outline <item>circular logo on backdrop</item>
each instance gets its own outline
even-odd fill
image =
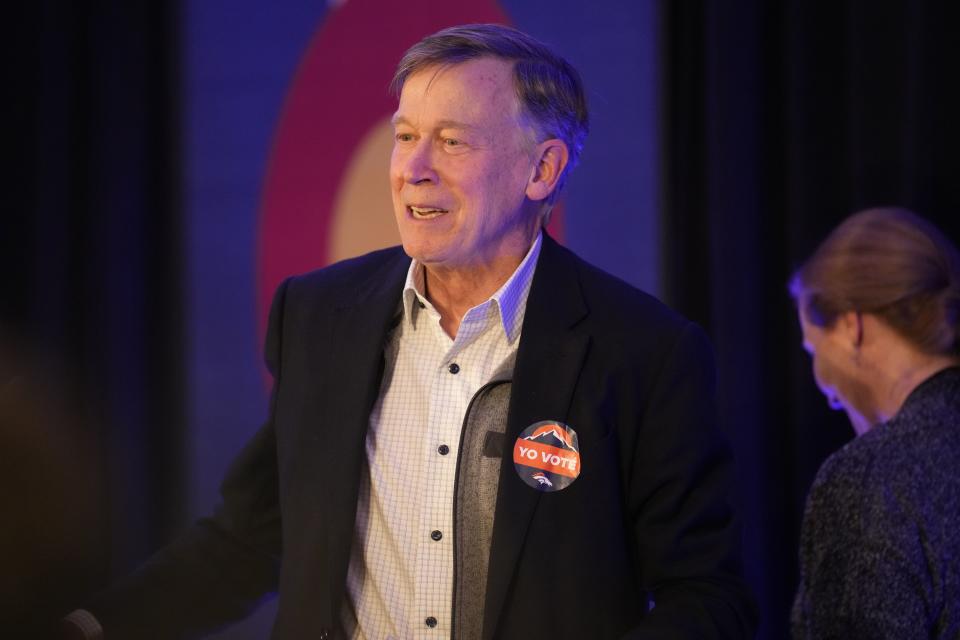
[[[577,433],[566,424],[554,421],[539,421],[526,428],[515,441],[513,459],[516,471],[521,479],[528,485],[540,491],[551,492],[562,490],[574,482],[580,474],[581,466]]]

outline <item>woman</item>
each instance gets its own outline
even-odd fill
[[[792,625],[794,638],[947,638],[960,639],[960,353],[957,334],[960,321],[960,253],[937,229],[912,213],[898,209],[873,209],[854,214],[833,231],[791,280],[791,292],[797,304],[806,349],[812,356],[815,381],[832,407],[846,411],[858,437],[824,462],[809,494],[801,534],[801,581],[794,605]]]

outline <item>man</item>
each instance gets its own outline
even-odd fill
[[[200,632],[245,615],[266,592],[280,591],[273,638],[616,638],[751,637],[754,614],[737,571],[738,536],[727,500],[730,455],[714,427],[712,355],[701,332],[651,298],[574,257],[541,231],[569,169],[575,164],[587,131],[587,111],[579,77],[567,63],[521,31],[494,25],[474,25],[443,30],[415,45],[401,61],[393,86],[400,92],[389,178],[403,247],[380,251],[287,281],[277,290],[265,351],[275,382],[269,421],[236,461],[223,485],[223,506],[126,582],[97,599],[74,619],[101,621],[107,637],[165,638]]]

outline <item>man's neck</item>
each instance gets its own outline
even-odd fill
[[[500,259],[485,268],[456,269],[434,268],[424,265],[424,278],[427,297],[439,313],[441,328],[452,338],[456,337],[461,321],[468,310],[484,302],[506,283],[523,260],[525,254]]]
[[[440,326],[447,335],[455,339],[462,320],[469,310],[487,301],[513,277],[523,262],[534,250],[541,232],[539,225],[530,230],[529,235],[517,242],[509,249],[502,245],[496,257],[479,260],[475,264],[454,266],[423,263],[423,293],[440,315]]]

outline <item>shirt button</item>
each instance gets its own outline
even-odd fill
[[[425,619],[425,623],[427,627],[432,628],[436,627],[437,625],[437,620],[435,617],[431,616]]]
[[[444,444],[443,444],[439,446],[437,450],[440,455],[444,456],[448,455],[448,454],[450,450],[448,446]]]
[[[453,363],[449,365],[448,369],[451,374],[456,374],[460,371],[460,367],[457,363]]]
[[[435,530],[431,532],[430,537],[435,541],[439,541],[441,540],[443,536],[442,532],[438,530]]]

